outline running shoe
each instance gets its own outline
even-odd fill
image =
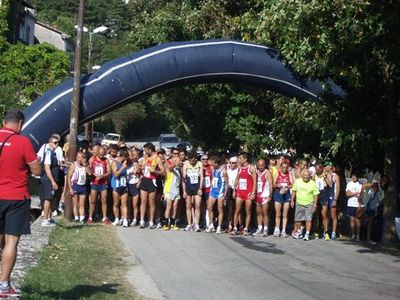
[[[307,232],[304,236],[303,240],[305,241],[309,241],[310,240],[309,235]]]
[[[129,225],[132,226],[136,226],[137,224],[137,220],[135,219],[133,219],[130,223]]]
[[[128,220],[124,219],[123,221],[123,225],[122,226],[126,228],[128,227]]]
[[[52,217],[57,217],[58,215],[58,211],[56,210],[55,209],[52,213]]]
[[[239,234],[242,235],[244,234],[244,228],[242,227],[240,227]]]
[[[200,232],[201,231],[199,225],[195,225],[194,230],[196,232]]]
[[[42,226],[49,227],[55,226],[55,223],[54,223],[49,220],[43,220],[41,223]]]
[[[145,223],[143,220],[141,221],[140,222],[139,228],[144,229],[145,227]]]
[[[221,226],[218,226],[216,232],[216,234],[221,234]]]
[[[268,237],[268,231],[269,230],[265,229],[263,231],[263,237]]]
[[[252,235],[255,236],[259,236],[263,233],[262,229],[258,228],[257,229]]]
[[[91,218],[88,218],[88,221],[87,219],[86,224],[90,225],[90,224],[94,223],[93,222]]]
[[[274,232],[273,236],[274,234],[274,237],[279,237],[281,233],[280,232],[279,228],[275,228]]]
[[[330,237],[328,233],[326,232],[324,235],[325,242],[326,241],[330,241]]]
[[[124,218],[121,218],[119,221],[118,225],[122,226],[124,221]]]
[[[282,230],[281,237],[286,238],[288,237],[288,235],[284,230],[283,232]]]
[[[154,223],[150,222],[148,228],[151,229],[155,229],[156,227],[156,225]]]
[[[158,229],[162,228],[162,224],[159,222],[158,221],[156,228]]]
[[[236,227],[234,227],[232,231],[229,233],[232,235],[238,235],[239,233]]]
[[[331,236],[331,240],[336,240],[337,239],[336,234],[335,232],[332,232]]]
[[[111,223],[109,219],[108,218],[104,218],[102,221],[102,224],[106,225],[110,225]]]
[[[176,225],[174,224],[175,225],[171,225],[171,230],[178,231],[181,229]]]
[[[358,236],[356,236],[355,240],[356,242],[360,242],[360,237]]]
[[[10,285],[8,287],[4,288],[0,285],[0,298],[5,298],[14,297],[19,298],[21,294],[20,291],[19,291],[15,289]]]
[[[170,226],[168,225],[164,225],[162,229],[166,231],[170,230]]]
[[[184,228],[184,231],[188,231],[187,232],[191,231],[191,227],[192,226],[188,225]]]
[[[115,226],[119,225],[119,219],[117,218],[115,218],[114,223],[113,221],[112,225]]]
[[[319,235],[316,231],[314,234],[314,239],[319,239]]]
[[[229,225],[226,231],[226,233],[228,233],[232,232],[233,228],[231,225]]]
[[[249,232],[247,228],[244,228],[243,233],[244,236],[248,236],[249,234]]]
[[[368,244],[373,246],[377,245],[377,242],[370,240],[367,241]]]

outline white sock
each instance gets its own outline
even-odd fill
[[[258,228],[261,232],[262,228],[262,225],[258,225]]]
[[[306,231],[306,235],[309,235],[309,231]]]
[[[78,218],[80,217],[76,216],[75,215],[74,220],[78,221],[80,219]]]
[[[208,209],[206,212],[205,220],[206,218],[206,222],[207,228],[210,224],[209,215]]]
[[[79,219],[79,221],[83,221],[85,218],[85,216],[80,216]]]

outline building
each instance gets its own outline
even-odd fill
[[[13,0],[12,4],[14,7],[14,16],[11,17],[16,21],[10,29],[10,33],[9,38],[11,43],[15,43],[19,41],[25,44],[30,45],[34,45],[34,29],[36,20],[36,16],[37,8],[27,1],[23,0]]]
[[[54,46],[58,49],[65,52],[69,53],[73,53],[75,48],[73,38],[67,34],[66,34],[55,28],[41,22],[36,21],[34,32],[35,39],[35,43],[41,44],[46,42]]]

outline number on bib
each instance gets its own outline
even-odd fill
[[[247,190],[247,179],[241,178],[239,180],[239,190]]]
[[[215,176],[212,180],[212,186],[213,188],[217,188],[218,186],[218,178],[216,177]]]
[[[197,175],[190,175],[189,180],[190,178],[190,183],[193,184],[197,184],[199,181],[199,176]]]
[[[204,184],[205,188],[209,188],[211,186],[210,177],[208,176],[207,175],[204,179]]]
[[[144,176],[146,177],[150,177],[151,173],[150,175],[150,167],[149,166],[145,166],[144,172]]]
[[[120,185],[124,187],[126,186],[127,182],[126,177],[124,176],[120,178]]]
[[[257,193],[261,193],[263,189],[263,186],[262,181],[258,181],[257,184]]]
[[[96,166],[94,172],[95,170],[95,175],[100,175],[100,176],[104,174],[103,169],[103,167],[101,166]]]

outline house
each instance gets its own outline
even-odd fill
[[[36,19],[37,8],[27,1],[23,0],[13,0],[12,2],[14,15],[12,17],[15,21],[10,29],[9,39],[11,43],[15,43],[19,41],[25,44],[30,45],[34,45],[34,30]]]
[[[40,44],[46,42],[54,46],[58,49],[65,52],[69,53],[73,53],[75,48],[74,42],[71,36],[65,33],[64,33],[57,29],[41,22],[36,21],[34,32],[35,39],[35,43]]]

